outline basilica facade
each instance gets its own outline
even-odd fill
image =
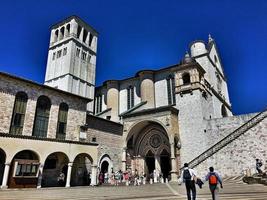
[[[267,149],[264,143],[267,139],[266,128],[266,111],[238,116],[233,115],[227,87],[227,80],[217,46],[213,38],[209,36],[208,41],[195,40],[189,45],[189,49],[179,63],[156,70],[145,69],[137,72],[134,76],[121,80],[107,80],[101,86],[95,87],[95,76],[98,32],[77,16],[72,16],[50,27],[51,33],[45,79],[44,85],[5,73],[1,73],[0,102],[0,181],[3,187],[45,187],[58,186],[57,177],[60,173],[64,174],[65,179],[61,186],[90,185],[97,185],[97,177],[100,172],[127,171],[135,171],[146,174],[148,180],[151,173],[161,174],[165,179],[176,181],[183,163],[189,162],[190,166],[196,168],[199,174],[204,174],[208,167],[212,165],[224,176],[241,175],[252,169],[255,157],[267,160]]]

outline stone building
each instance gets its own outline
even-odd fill
[[[36,187],[59,186],[57,178],[61,172],[66,178],[60,185],[67,186],[96,184],[97,174],[101,172],[110,172],[120,170],[137,171],[141,173],[145,173],[148,181],[150,173],[162,174],[164,178],[176,181],[183,163],[187,162],[198,170],[199,174],[204,174],[209,166],[213,166],[225,176],[232,176],[241,175],[246,171],[254,168],[254,159],[259,158],[266,161],[267,149],[265,143],[267,139],[266,128],[266,111],[238,116],[233,116],[227,85],[227,81],[220,56],[214,39],[209,36],[208,41],[195,41],[190,44],[189,51],[182,59],[180,63],[157,70],[144,69],[138,72],[132,77],[121,80],[107,80],[102,85],[95,88],[95,70],[98,33],[77,16],[72,16],[52,26],[45,81],[45,85],[40,84],[4,73],[0,73],[0,155],[0,181],[3,187]],[[30,176],[25,183],[25,176]]]

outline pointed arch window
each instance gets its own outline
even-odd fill
[[[167,83],[167,89],[168,101],[168,105],[172,105],[176,103],[175,94],[175,81],[173,76],[171,75],[166,79]]]
[[[51,104],[50,100],[48,97],[44,96],[40,96],[37,101],[37,105],[35,115],[34,125],[33,130],[33,136],[40,137],[45,137],[47,136],[47,132],[49,119]]]
[[[15,100],[12,117],[10,131],[11,134],[22,134],[23,127],[24,123],[25,116],[27,103],[28,99],[27,94],[23,92],[18,92],[16,95]]]
[[[129,86],[127,89],[127,108],[128,110],[132,108],[134,105],[134,87],[133,86]]]
[[[66,103],[61,103],[59,107],[58,119],[57,128],[56,138],[61,139],[65,139],[66,133],[67,122],[68,112],[69,107],[68,106]]]

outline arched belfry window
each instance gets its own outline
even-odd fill
[[[134,105],[134,87],[133,86],[129,86],[127,89],[127,109],[131,109]]]
[[[221,106],[221,111],[222,117],[227,117],[228,116],[227,111],[224,105]]]
[[[67,122],[68,112],[69,107],[68,106],[66,103],[61,103],[59,107],[58,119],[57,128],[56,138],[61,139],[65,139],[66,133]]]
[[[48,126],[51,103],[49,98],[45,96],[40,96],[37,101],[37,105],[35,115],[34,125],[33,130],[33,136],[40,137],[45,137],[47,136],[47,132]]]
[[[188,73],[184,73],[182,76],[183,83],[184,85],[189,84],[190,84],[191,80],[190,82],[190,74]]]
[[[28,99],[27,94],[23,92],[18,92],[16,95],[15,100],[12,117],[10,131],[11,134],[22,134],[23,127],[24,123],[25,116],[27,103]]]
[[[175,103],[175,81],[173,76],[171,75],[166,79],[167,83],[167,89],[168,101],[168,105],[176,104]]]
[[[67,31],[66,36],[68,37],[70,33],[70,24],[67,24],[66,29],[66,33]]]

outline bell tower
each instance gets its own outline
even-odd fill
[[[87,98],[94,99],[95,81],[96,58],[97,50],[97,41],[98,33],[92,27],[76,16],[72,16],[56,24],[51,27],[51,32],[45,79],[45,84],[50,86],[82,96]],[[93,110],[93,104],[92,102],[87,105],[87,110],[92,113]]]

